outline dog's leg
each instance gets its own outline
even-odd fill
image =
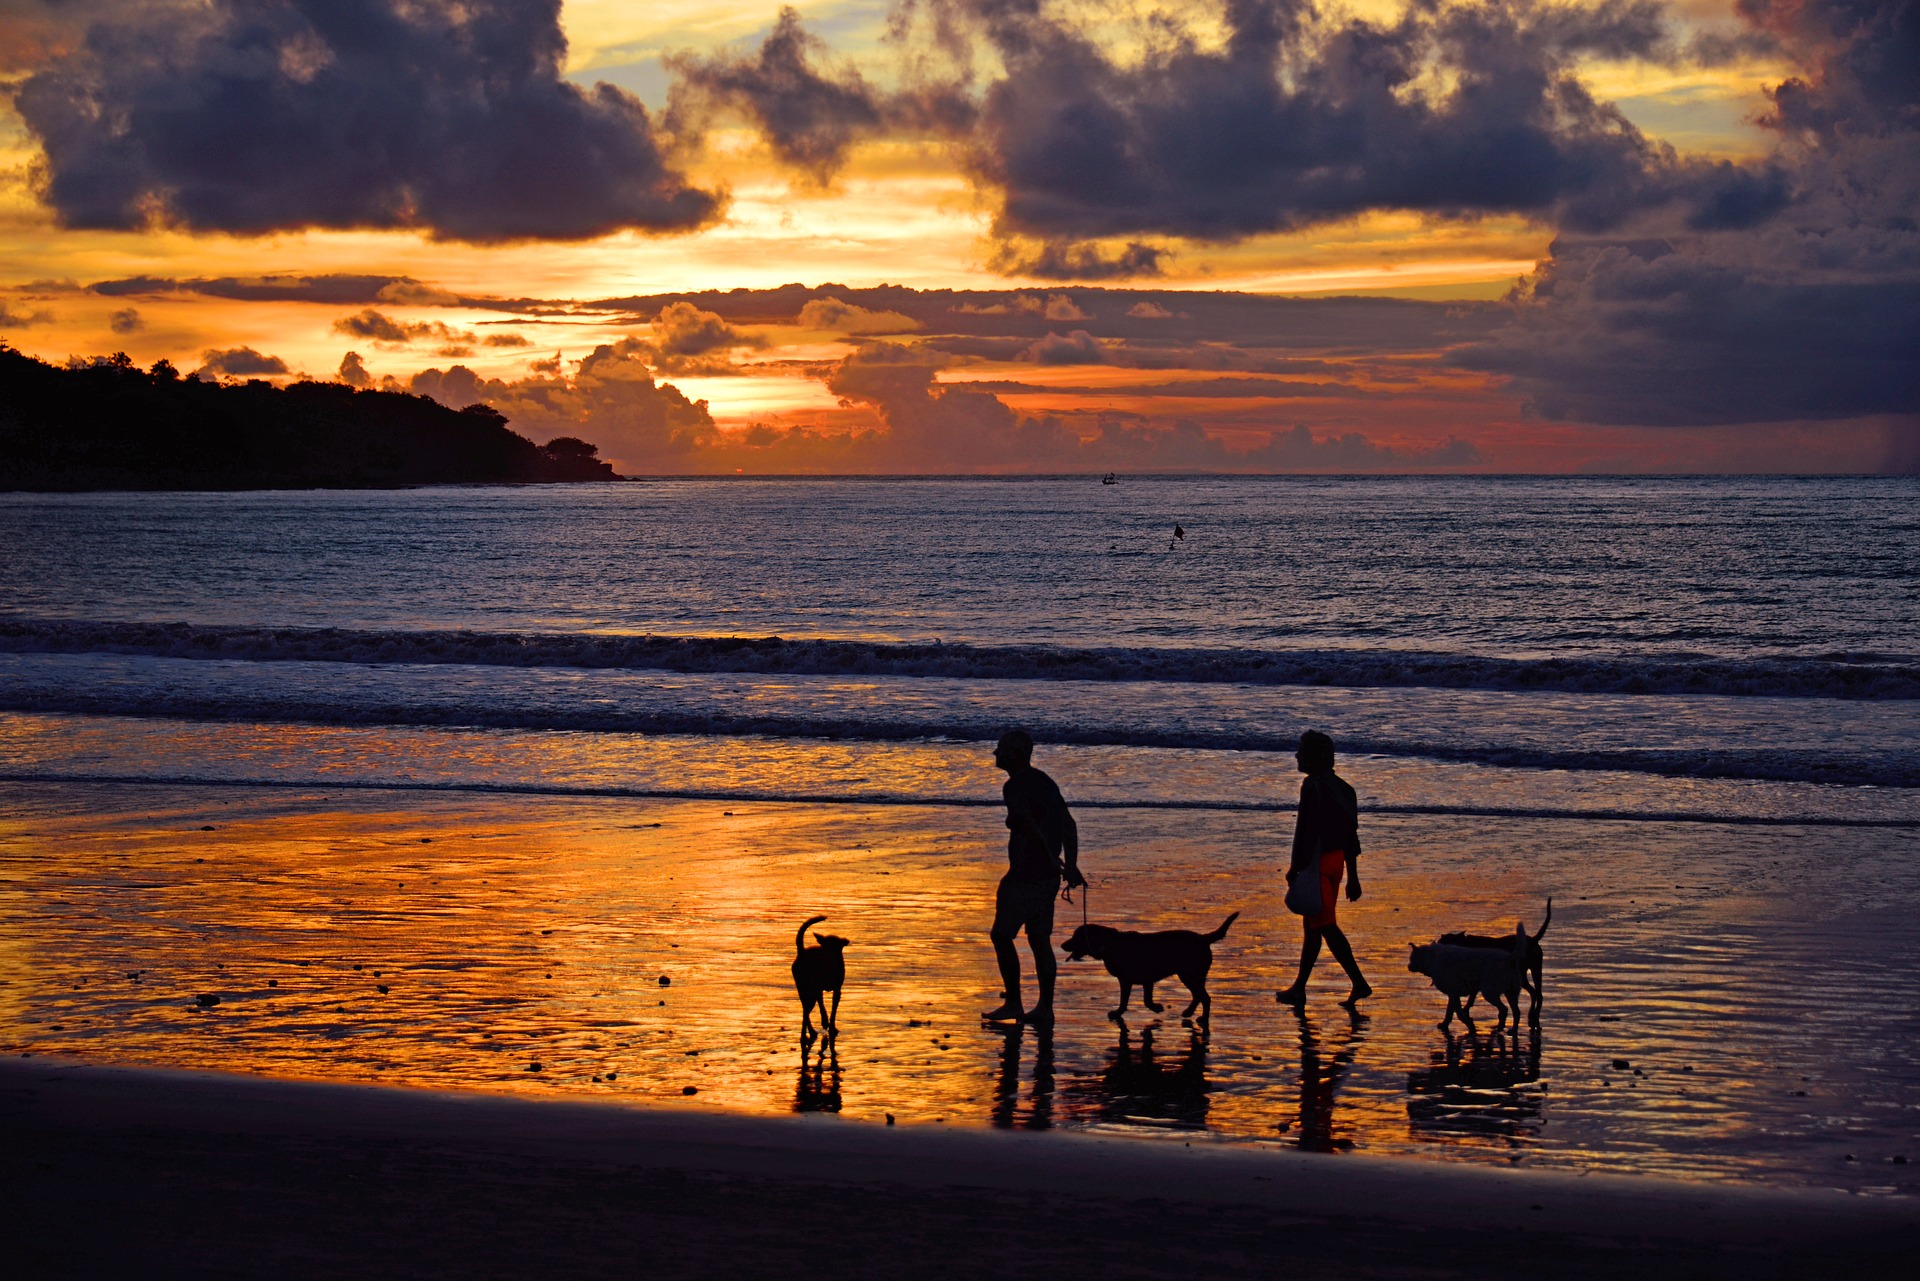
[[[824,993],[822,998],[823,1016],[823,1021],[832,1035],[837,1038],[837,1015],[841,994],[841,989],[837,987],[832,989],[833,997],[831,1015],[825,1012],[825,1002]]]
[[[1182,978],[1188,987],[1191,999],[1182,1014],[1183,1021],[1193,1019],[1196,1008],[1201,1010],[1199,1017],[1203,1023],[1210,1018],[1210,995],[1207,990],[1204,978],[1197,978],[1191,981]]]
[[[1165,1007],[1153,1000],[1153,983],[1142,984],[1142,1002],[1146,1008],[1155,1013],[1161,1013]]]
[[[1131,995],[1133,985],[1129,982],[1123,980],[1120,985],[1121,989],[1121,997],[1119,1006],[1109,1012],[1109,1017],[1113,1019],[1121,1019],[1126,1012]]]
[[[1459,1007],[1459,999],[1449,993],[1445,1016],[1439,1025],[1442,1030],[1446,1030],[1450,1025]]]

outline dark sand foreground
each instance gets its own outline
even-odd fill
[[[0,1151],[8,1194],[10,1272],[21,1277],[167,1275],[310,1277],[755,1277],[775,1274],[865,1277],[1524,1277],[1741,1278],[1906,1275],[1920,1241],[1920,1210],[1903,1200],[1429,1164],[1404,1160],[1118,1139],[877,1126],[823,1116],[771,1118],[102,1067],[19,1058],[0,1064]]]

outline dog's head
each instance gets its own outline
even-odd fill
[[[1440,936],[1437,942],[1444,945],[1466,946],[1467,932],[1450,932]]]
[[[1408,966],[1409,972],[1431,975],[1431,957],[1433,945],[1410,944],[1410,956]]]
[[[1077,928],[1061,947],[1069,960],[1078,960],[1088,956],[1104,960],[1105,951],[1118,931],[1110,927],[1094,924],[1087,924]]]
[[[816,943],[825,950],[837,952],[842,951],[850,945],[850,940],[846,938],[832,935],[827,935],[815,932],[813,937]]]

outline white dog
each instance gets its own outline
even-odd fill
[[[1520,991],[1529,939],[1522,924],[1517,926],[1512,951],[1437,943],[1411,946],[1408,970],[1428,976],[1435,987],[1449,997],[1446,1015],[1438,1026],[1445,1030],[1457,1013],[1471,1030],[1473,1023],[1469,1011],[1476,996],[1485,995],[1495,1006],[1498,1013],[1497,1027],[1504,1027],[1511,1004],[1517,1027]]]

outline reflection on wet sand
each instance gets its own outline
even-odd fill
[[[1000,990],[986,936],[1005,836],[976,809],[352,794],[42,785],[0,792],[0,1052],[92,1060],[777,1113],[829,1111],[851,1121],[1171,1133],[1491,1161],[1601,1170],[1903,1189],[1912,1185],[1912,995],[1920,986],[1913,914],[1920,900],[1920,839],[1896,832],[1853,842],[1845,857],[1882,905],[1783,920],[1781,892],[1806,866],[1794,832],[1505,821],[1383,820],[1366,898],[1341,910],[1381,990],[1358,1020],[1317,998],[1298,1016],[1271,1000],[1297,960],[1298,929],[1279,902],[1270,817],[1094,810],[1081,825],[1102,883],[1101,915],[1138,929],[1180,927],[1228,902],[1243,914],[1210,975],[1216,1013],[1204,1034],[1152,1019],[1116,1028],[1108,975],[1065,967],[1055,1030],[981,1028],[977,1014]],[[1501,923],[1551,887],[1557,898],[1544,1057],[1539,1042],[1441,1041],[1432,990],[1389,963],[1406,938]],[[840,1035],[801,1049],[791,965],[794,923],[823,910],[852,938]],[[1490,875],[1486,842],[1532,854]]]
[[[1002,1043],[989,1122],[996,1128],[1017,1128],[1040,1131],[1052,1128],[1055,1084],[1054,1059],[1054,1031],[1050,1025],[990,1025],[987,1034],[1001,1037]],[[1020,1103],[1020,1074],[1025,1042],[1030,1032],[1035,1043],[1029,1090],[1025,1107]]]
[[[1355,1142],[1345,1126],[1336,1125],[1336,1102],[1339,1089],[1365,1040],[1365,1030],[1370,1017],[1356,1010],[1348,1010],[1338,1021],[1341,1026],[1331,1042],[1323,1046],[1312,1015],[1302,1010],[1291,1010],[1297,1028],[1299,1049],[1298,1103],[1294,1121],[1281,1121],[1277,1127],[1283,1134],[1290,1131],[1294,1142],[1301,1150],[1326,1153],[1354,1148]]]
[[[1445,1048],[1432,1051],[1430,1065],[1407,1074],[1407,1110],[1412,1136],[1429,1141],[1456,1141],[1462,1138],[1497,1140],[1518,1148],[1540,1132],[1546,1092],[1540,1082],[1543,1040],[1538,1028],[1487,1036],[1447,1034]]]
[[[1156,1026],[1148,1026],[1140,1032],[1137,1047],[1127,1022],[1117,1019],[1117,1040],[1101,1073],[1080,1078],[1067,1087],[1070,1095],[1089,1120],[1124,1125],[1147,1125],[1185,1129],[1205,1129],[1209,1110],[1209,1084],[1206,1077],[1209,1032],[1204,1025],[1187,1028],[1185,1048],[1173,1055],[1156,1053]]]
[[[795,1112],[839,1112],[842,1106],[841,1091],[841,1069],[835,1037],[821,1037],[810,1047],[806,1041],[801,1044],[799,1073],[793,1108]]]

